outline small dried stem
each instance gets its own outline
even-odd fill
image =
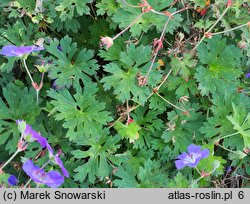
[[[206,37],[206,35],[205,34],[211,32],[211,31],[218,23],[224,16],[227,12],[230,7],[229,5],[220,16],[215,22],[209,29],[208,32],[207,30],[203,36],[197,44],[192,50],[196,50],[197,48]]]
[[[130,112],[128,100],[126,100],[126,104],[127,118],[127,124],[130,118]]]
[[[246,23],[242,25],[240,25],[236,27],[226,30],[219,32],[212,33],[212,35],[216,35],[225,33],[238,29],[243,27],[248,26],[250,25],[249,21],[248,23]]]
[[[158,93],[156,92],[157,95],[163,100],[169,104],[177,109],[182,111],[184,112],[187,111],[175,105],[167,100]]]
[[[142,13],[136,17],[132,22],[132,23],[119,33],[111,39],[114,41],[116,39],[125,32],[135,23],[146,13]]]

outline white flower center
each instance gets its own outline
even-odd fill
[[[192,163],[193,164],[197,161],[195,160],[201,156],[200,153],[192,153],[190,154],[183,160],[184,164]]]

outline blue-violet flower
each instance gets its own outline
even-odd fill
[[[18,180],[15,175],[10,175],[8,179],[8,184],[11,186],[16,186],[18,182]]]
[[[64,178],[59,172],[52,170],[48,172],[46,172],[42,169],[39,167],[34,165],[31,160],[27,160],[23,165],[22,167],[23,169],[30,178],[35,182],[40,184],[44,184],[52,188],[56,188],[60,186],[64,181]]]
[[[34,130],[32,128],[29,124],[26,124],[26,126],[23,132],[22,131],[23,136],[26,141],[34,141],[34,140],[38,142],[41,146],[43,148],[47,148],[49,152],[53,154],[53,151],[46,138],[42,136]],[[25,121],[21,120],[18,120],[16,121],[17,125],[21,124]]]
[[[208,157],[209,153],[209,151],[210,150],[206,149],[201,150],[201,146],[197,146],[193,144],[192,144],[188,146],[188,153],[185,152],[178,156],[176,161],[175,162],[176,167],[177,169],[181,169],[185,167],[186,166],[192,167],[196,167],[201,159]]]
[[[20,46],[20,47],[13,45],[7,45],[3,47],[1,52],[0,53],[2,55],[4,55],[8,57],[22,57],[23,55],[31,53],[31,52],[43,50],[45,48],[34,46],[35,45],[29,46]]]

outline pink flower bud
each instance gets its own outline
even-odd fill
[[[129,124],[135,121],[131,118],[130,117],[127,121],[127,124]]]
[[[105,36],[107,37],[102,37],[101,35],[101,40],[100,47],[106,46],[106,50],[108,50],[113,44],[113,39],[109,37]]]
[[[32,83],[33,88],[37,91],[38,91],[43,87],[43,83],[42,82],[38,85],[35,81],[34,83]]]
[[[156,52],[163,48],[163,44],[161,40],[156,38],[155,37],[153,44],[154,47]]]
[[[227,7],[231,6],[232,4],[232,0],[228,0],[227,3]]]
[[[28,147],[28,143],[27,145],[25,141],[19,141],[18,144],[18,149],[19,151],[23,151]]]
[[[212,37],[212,33],[210,32],[206,32],[205,35],[205,37],[211,39]]]
[[[247,43],[243,40],[239,41],[241,42],[238,42],[237,46],[241,49],[245,49],[247,47]]]

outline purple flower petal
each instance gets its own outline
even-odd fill
[[[29,124],[26,124],[26,127],[23,134],[24,134],[24,139],[30,141],[28,140],[32,139],[36,141],[40,144],[42,148],[47,148],[50,154],[53,155],[53,151],[51,146],[49,145],[48,140],[44,137],[42,136],[34,130],[32,128]],[[16,120],[17,125],[23,121],[24,120]],[[32,138],[27,138],[30,137]]]
[[[10,186],[16,186],[18,182],[18,180],[15,175],[10,175],[8,179],[8,182]]]
[[[59,165],[63,174],[65,177],[69,177],[69,173],[68,172],[64,166],[62,161],[59,157],[59,156],[56,155],[55,158],[55,163]]]
[[[250,78],[250,73],[248,73],[246,74],[245,75],[246,78]]]
[[[39,179],[40,174],[46,173],[43,171],[45,170],[38,168],[40,167],[35,166],[31,160],[27,160],[23,165],[22,168],[28,176],[30,176],[32,180],[36,182],[40,182],[40,177]]]
[[[232,171],[232,167],[231,166],[227,166],[226,168],[226,172],[229,173]]]
[[[208,149],[205,149],[200,152],[201,156],[201,158],[205,158],[209,156],[209,152],[210,153]]]
[[[59,172],[52,170],[53,171],[49,171],[46,175],[46,180],[44,181],[44,185],[45,184],[50,187],[52,188],[56,188],[60,186],[63,182],[64,184],[64,178]]]
[[[44,49],[45,48],[34,46],[35,45],[29,46],[20,46],[20,47],[12,45],[8,45],[3,47],[1,52],[0,53],[2,55],[4,55],[10,57],[20,57],[26,54],[28,54],[34,51],[39,51]]]
[[[189,154],[193,153],[197,153],[200,152],[201,148],[200,146],[197,146],[193,144],[192,144],[188,146],[188,152]]]
[[[181,159],[184,159],[189,155],[185,152],[183,153],[176,158],[183,160]]]
[[[176,160],[175,163],[177,169],[181,169],[185,167],[187,165],[185,164],[184,163],[182,160]]]
[[[61,86],[56,83],[56,81],[55,79],[52,83],[52,89],[57,90],[61,90],[65,88],[65,86]]]
[[[23,165],[22,167],[23,169],[26,173],[33,181],[41,184],[45,184],[50,187],[55,188],[59,187],[64,181],[64,177],[58,172],[53,170],[48,172],[48,173],[46,172],[42,169],[37,166],[35,166],[31,160],[27,160]]]
[[[30,125],[26,124],[26,130],[24,132],[25,135],[30,135],[32,139],[36,140],[41,146],[43,148],[45,148],[47,145],[47,139],[43,137],[38,133],[34,130],[32,128]]]
[[[48,150],[50,155],[54,155],[52,154],[54,153],[52,148],[46,139],[46,146]]]
[[[192,168],[197,166],[201,159],[208,157],[209,153],[209,150],[207,149],[201,150],[201,146],[197,146],[193,144],[192,144],[188,146],[188,153],[185,152],[178,156],[176,161],[175,162],[176,167],[177,169],[181,169],[185,167],[186,166],[192,167]]]
[[[62,52],[63,50],[62,51],[62,47],[63,46],[59,45],[58,44],[57,49]]]
[[[47,147],[46,148],[48,149],[50,156],[50,157],[54,157],[54,160],[57,165],[59,165],[65,177],[69,177],[69,176],[68,172],[64,166],[62,161],[59,157],[58,154],[54,156],[54,153],[52,148],[48,142],[48,140],[47,139],[43,137],[38,133],[34,130],[32,128],[30,125],[26,124],[26,125],[25,129],[23,133],[24,137],[24,139],[29,141],[30,139],[30,138],[37,141],[41,146],[43,148]],[[17,120],[16,123],[18,124],[24,121],[22,120]],[[30,163],[29,165],[31,165]]]

